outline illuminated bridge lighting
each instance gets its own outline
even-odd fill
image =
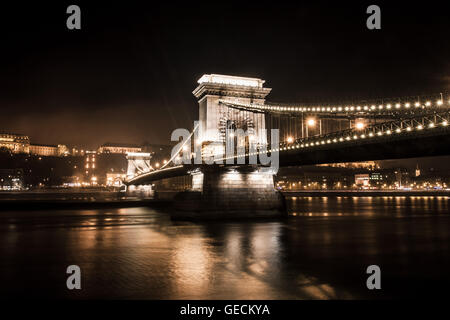
[[[323,135],[323,136],[301,139],[297,139],[294,145],[283,145],[279,148],[271,149],[267,151],[257,151],[256,154],[261,154],[271,152],[288,151],[298,149],[309,149],[321,147],[327,144],[334,143],[359,143],[354,140],[365,139],[374,139],[376,136],[383,139],[389,139],[389,136],[394,132],[398,134],[405,134],[411,132],[413,129],[413,123],[422,122],[424,124],[420,124],[415,127],[418,131],[423,131],[425,123],[428,130],[437,128],[435,118],[441,120],[440,124],[447,127],[450,116],[450,112],[446,112],[444,113],[435,114],[432,116],[427,116],[416,118],[394,121],[386,123],[381,123],[367,128],[360,135],[356,129]],[[401,126],[406,129],[402,131]],[[245,154],[240,157],[246,156]],[[337,135],[341,135],[338,138]]]
[[[350,113],[362,114],[366,113],[379,114],[392,114],[392,112],[401,112],[402,109],[407,110],[411,107],[412,103],[405,98],[400,98],[398,99],[391,99],[395,101],[384,103],[367,105],[369,104],[345,105],[327,105],[305,106],[287,106],[266,104],[240,103],[233,101],[219,100],[219,103],[229,107],[248,111],[270,113],[306,113],[329,114],[331,115],[341,113],[349,114]],[[425,108],[435,108],[442,107],[444,104],[442,97],[436,100],[433,99],[434,103],[429,98],[431,97],[423,97],[413,103],[416,108],[422,110]],[[384,101],[390,99],[378,99]],[[424,103],[420,101],[425,101]]]
[[[427,113],[410,117],[411,112],[403,119],[373,124],[369,126],[356,123],[354,128],[305,138],[298,138],[294,136],[288,136],[285,142],[281,143],[279,147],[267,150],[263,149],[255,150],[242,154],[224,157],[215,160],[220,161],[240,158],[276,152],[307,152],[311,150],[327,148],[329,144],[335,147],[339,145],[364,144],[370,141],[388,141],[404,135],[419,135],[423,132],[430,132],[430,130],[447,130],[448,124],[450,120],[450,109],[444,105],[443,99],[438,100],[426,100],[422,105],[419,101],[413,104],[421,107],[442,106],[437,110],[434,109]],[[315,109],[321,112],[338,112],[346,109],[350,111],[352,108],[357,111],[366,110],[375,110],[381,107],[386,109],[393,108],[406,108],[411,104],[408,102],[397,102],[380,105],[348,106],[322,107]],[[163,170],[172,170],[172,168],[179,168],[179,166],[174,166],[170,168],[166,168],[169,164],[174,165],[173,159],[169,159],[155,165],[159,169],[152,171],[152,174],[157,174]],[[314,107],[283,107],[284,109],[299,112],[306,112]],[[316,118],[307,118],[307,125],[312,126],[316,124]],[[265,108],[271,110],[278,107],[267,105],[259,105],[260,108]],[[180,151],[184,149],[184,144],[180,149]],[[254,107],[254,104],[247,105]],[[435,105],[430,102],[435,101]],[[248,139],[251,141],[255,139]],[[151,173],[144,173],[148,175]],[[198,128],[196,127],[193,132]]]

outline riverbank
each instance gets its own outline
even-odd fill
[[[166,199],[140,197],[126,194],[120,192],[104,190],[37,190],[39,191],[11,192],[0,192],[0,210],[4,211],[9,210],[46,210],[69,209],[91,209],[114,208],[145,207],[149,206],[159,208],[170,205],[170,201]]]
[[[33,210],[48,210],[71,209],[96,209],[119,208],[142,207],[164,208],[170,205],[172,201],[156,199],[146,199],[138,200],[134,199],[134,200],[101,201],[75,201],[67,200],[68,201],[57,200],[0,200],[0,211]]]
[[[51,190],[47,191],[5,192],[0,192],[0,211],[15,210],[47,210],[70,209],[91,209],[114,208],[146,207],[163,208],[167,208],[172,205],[173,199],[177,192],[168,191],[166,192],[158,192],[152,197],[140,197],[112,191],[80,191],[78,190],[73,192],[67,191],[63,192],[59,191],[55,192]],[[414,191],[392,190],[309,190],[305,191],[283,191],[282,193],[286,198],[297,197],[421,197],[438,196],[450,197],[450,191],[446,190]]]
[[[351,196],[360,197],[395,196],[450,196],[450,190],[413,190],[409,191],[401,190],[306,190],[304,191],[282,191],[282,194],[286,196],[311,197],[332,196],[339,197]]]

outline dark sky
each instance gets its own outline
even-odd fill
[[[450,91],[450,23],[444,2],[395,1],[395,6],[378,2],[382,12],[382,29],[374,31],[366,29],[366,7],[374,2],[349,3],[342,1],[309,3],[273,1],[211,1],[207,2],[193,1],[164,1],[168,4],[122,2],[64,1],[51,5],[35,1],[31,4],[3,5],[0,29],[2,46],[0,68],[0,131],[29,134],[33,142],[75,144],[93,148],[106,141],[136,143],[167,143],[172,130],[179,127],[190,128],[197,117],[197,105],[192,93],[198,78],[205,73],[218,73],[266,78],[266,85],[274,89],[267,100],[281,102],[337,101],[353,98],[393,97]],[[66,7],[71,4],[79,4],[82,12],[82,30],[72,31],[66,29]]]

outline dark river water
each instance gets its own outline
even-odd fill
[[[298,197],[288,198],[290,218],[278,221],[258,221],[199,223],[172,221],[168,213],[149,208],[12,212],[0,212],[0,297],[57,298],[173,299],[287,299],[428,298],[437,296],[450,285],[450,234],[449,197]],[[374,263],[381,268],[381,290],[368,290],[366,286],[366,268]],[[66,267],[74,264],[81,268],[81,290],[67,290],[66,285]]]

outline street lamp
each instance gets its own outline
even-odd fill
[[[364,129],[365,125],[363,122],[356,122],[355,126],[357,130],[361,130]]]
[[[309,118],[307,121],[307,125],[313,127],[311,126],[315,126],[316,122],[317,121],[313,118]]]
[[[310,136],[309,135],[309,129],[307,128],[311,127],[314,127],[316,123],[316,120],[313,118],[308,118],[306,122],[307,123],[306,130],[306,137]]]

